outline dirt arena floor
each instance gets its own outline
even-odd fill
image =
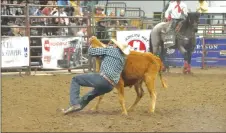
[[[105,131],[106,132],[110,131],[114,132],[119,131],[126,132],[142,132],[146,131],[153,132],[168,132],[189,131],[187,132],[202,131],[204,132],[209,131],[226,132],[226,69],[215,70],[217,69],[204,70],[196,69],[193,75],[185,75],[175,72],[181,72],[181,69],[172,69],[173,73],[165,74],[168,84],[168,89],[164,89],[160,86],[159,77],[156,82],[158,95],[157,100],[156,111],[153,115],[148,112],[148,108],[150,99],[146,89],[144,97],[137,106],[137,109],[132,112],[129,112],[129,116],[122,116],[120,106],[116,92],[113,91],[106,95],[102,103],[98,112],[93,112],[89,110],[96,100],[92,102],[82,111],[65,116],[58,112],[57,109],[67,107],[69,100],[69,89],[70,81],[73,75],[38,76],[21,77],[15,76],[6,76],[2,77],[2,132],[41,132],[63,132],[94,131],[101,132]],[[127,107],[132,104],[135,99],[135,91],[131,88],[126,88],[125,93],[126,94],[125,98]],[[90,90],[90,88],[82,88],[82,94]]]

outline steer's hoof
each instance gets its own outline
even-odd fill
[[[93,111],[97,111],[98,108],[94,107],[89,110]]]
[[[155,112],[155,109],[149,109],[151,110],[148,112],[153,113]]]
[[[123,115],[128,116],[128,113],[124,111],[125,112],[120,113]]]
[[[134,108],[129,107],[127,110],[129,112],[135,111],[134,110]]]

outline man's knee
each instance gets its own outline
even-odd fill
[[[78,76],[74,76],[72,79],[73,82],[77,82],[77,83],[82,79],[82,75],[76,75]]]
[[[106,89],[106,93],[108,93],[112,91],[114,87],[108,87],[110,88]]]
[[[78,78],[79,77],[75,76],[72,78],[72,81],[76,82]]]
[[[103,94],[108,93],[112,91],[114,87],[110,87],[102,89],[105,91],[102,91]],[[102,95],[102,94],[101,93],[101,95]]]

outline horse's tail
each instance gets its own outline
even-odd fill
[[[152,54],[153,52],[153,48],[152,43],[151,34],[150,32],[149,41],[149,49]]]

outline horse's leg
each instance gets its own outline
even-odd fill
[[[189,68],[188,60],[189,58],[188,53],[185,53],[184,56],[184,62],[183,73],[186,74],[188,73],[188,66]]]
[[[128,111],[133,111],[134,108],[141,99],[143,97],[144,93],[142,86],[142,83],[143,81],[139,82],[138,83],[133,86],[135,86],[135,90],[137,95],[136,99],[132,105],[128,108]]]
[[[184,67],[183,67],[183,72],[185,74],[187,73],[187,68],[188,68],[188,53],[187,50],[185,50],[185,48],[181,45],[178,46],[178,49],[184,57]],[[179,44],[179,43],[178,43]]]
[[[98,101],[97,102],[94,106],[94,107],[91,108],[92,111],[94,111],[98,110],[99,106],[100,103],[104,96],[105,95],[102,95],[98,97]]]
[[[191,73],[191,65],[192,51],[190,49],[188,52],[188,65],[187,72],[190,73]]]

